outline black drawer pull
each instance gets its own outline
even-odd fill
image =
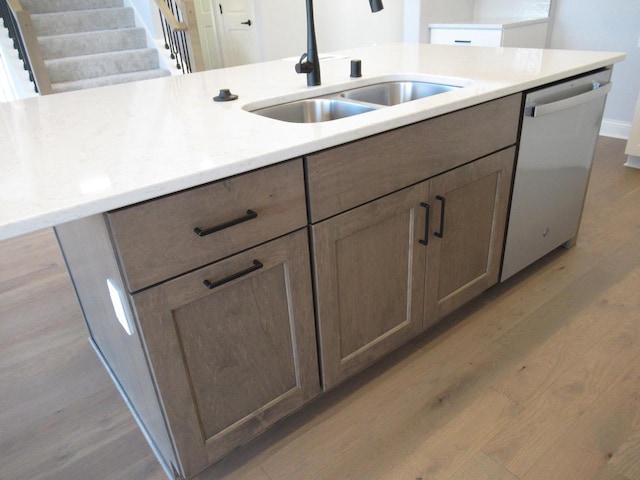
[[[257,260],[253,260],[253,265],[250,267],[220,280],[212,282],[208,280],[204,280],[204,284],[208,289],[213,289],[227,283],[260,269],[263,268],[263,264]]]
[[[429,204],[422,202],[421,201],[420,206],[425,208],[426,212],[426,217],[424,235],[424,239],[419,239],[419,243],[426,246],[428,245],[428,237],[430,218],[430,208]]]
[[[252,210],[249,209],[244,216],[229,221],[204,230],[198,227],[194,228],[194,231],[197,235],[202,237],[233,226],[247,221],[255,218],[259,215]]]
[[[446,199],[439,195],[435,198],[441,202],[441,212],[440,221],[439,232],[434,232],[435,237],[443,238],[444,230],[445,207],[446,203]]]
[[[454,40],[454,43],[457,43],[468,44],[472,43],[471,40]]]

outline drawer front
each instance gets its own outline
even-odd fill
[[[302,227],[307,224],[302,160],[294,160],[123,209],[107,214],[117,252],[131,293],[150,286]]]
[[[500,46],[502,39],[502,29],[464,29],[430,28],[430,43],[444,45],[463,45],[486,46]]]
[[[307,156],[306,161],[310,216],[313,223],[436,175],[516,143],[521,104],[521,94],[516,94],[367,138]]]

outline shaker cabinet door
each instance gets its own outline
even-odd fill
[[[301,230],[134,295],[133,300],[148,353],[171,431],[186,475],[193,475],[235,447],[251,439],[280,418],[295,410],[320,391],[307,237],[306,230]]]
[[[497,282],[499,273],[504,237],[514,158],[513,147],[468,164],[432,179],[430,201],[432,208],[431,226],[433,231],[429,244],[427,283],[427,297],[425,307],[425,328]]]
[[[420,204],[428,198],[428,185],[423,183],[374,201],[314,225],[313,232],[318,320],[324,389],[330,388],[402,344],[422,330],[422,320],[426,247],[419,241],[425,238],[426,209]]]

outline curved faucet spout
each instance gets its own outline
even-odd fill
[[[302,55],[295,67],[296,73],[305,73],[307,76],[307,86],[316,86],[321,84],[320,64],[318,54],[315,31],[313,8],[313,0],[306,0],[307,22],[307,52]],[[375,13],[383,9],[382,0],[369,0],[371,11]]]

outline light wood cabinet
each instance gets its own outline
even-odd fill
[[[547,41],[548,19],[542,18],[537,20],[519,21],[515,19],[512,23],[496,24],[483,24],[481,20],[474,23],[464,24],[433,24],[429,26],[430,44],[446,45],[504,47],[529,48],[545,48]]]
[[[302,164],[298,159],[112,212],[83,219],[55,228],[90,331],[92,342],[168,471],[182,478],[192,477],[232,449],[250,440],[282,417],[293,412],[321,391],[319,374]],[[210,233],[201,237],[193,230],[213,226]],[[244,219],[247,208],[256,214]]]
[[[302,162],[298,159],[216,182],[111,212],[106,214],[129,291],[134,292],[233,254],[239,251],[305,226],[307,222]]]
[[[432,324],[491,286],[498,281],[512,178],[515,151],[513,147],[478,160],[432,179],[429,200],[432,210],[431,226],[432,232],[428,252],[428,268],[425,307],[425,327]]]
[[[424,287],[424,269],[426,258],[426,247],[419,241],[425,238],[426,209],[420,205],[428,199],[428,184],[423,183],[359,207],[313,226],[317,296],[317,308],[324,389],[328,389],[413,337],[422,330]]]
[[[176,477],[189,478],[309,401],[404,343],[496,281],[501,254],[521,100],[516,94],[310,155],[189,190],[55,227],[96,349],[164,465]]]
[[[324,388],[329,389],[410,339],[497,282],[499,273],[515,151],[512,147],[316,224],[312,226],[317,294],[317,315]]]
[[[521,95],[515,95],[492,102],[309,156],[306,160],[309,194],[320,352],[324,389],[329,389],[383,356],[497,282],[499,273],[512,175]],[[449,131],[453,125],[465,125],[466,142],[460,136],[460,130]],[[420,180],[414,185],[399,189],[393,188],[411,180]]]
[[[133,301],[177,450],[187,476],[196,473],[240,444],[255,436],[279,419],[297,409],[320,391],[306,231],[301,230],[135,295]]]
[[[515,143],[517,138],[522,98],[520,93],[498,99],[329,149],[309,155],[305,159],[310,221],[314,223],[411,185],[492,153]]]

